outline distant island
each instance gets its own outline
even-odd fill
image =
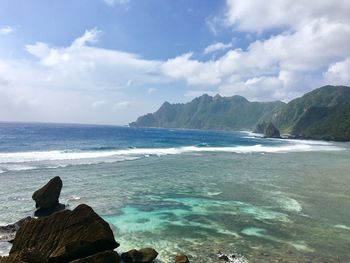
[[[271,123],[282,133],[296,138],[330,140],[337,141],[350,141],[350,87],[344,86],[334,86],[328,85],[314,90],[306,94],[287,103],[279,101],[267,102],[251,102],[241,96],[224,97],[217,95],[213,97],[205,94],[192,100],[193,101],[183,104],[172,104],[165,102],[156,112],[147,114],[138,118],[136,121],[129,124],[132,127],[151,127],[174,128],[202,129],[211,130],[230,130],[234,131],[243,130],[254,130],[263,134],[267,126]]]

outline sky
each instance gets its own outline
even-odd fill
[[[197,0],[39,0],[0,0],[0,121],[24,121],[108,124],[125,125],[146,113],[156,111],[165,100],[173,103],[186,102],[202,94],[229,96],[241,95],[252,101],[264,101],[281,100],[286,102],[323,85],[350,85],[350,0],[321,1],[317,0]]]

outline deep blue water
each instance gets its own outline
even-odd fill
[[[279,142],[243,137],[242,133],[236,132],[206,131],[173,129],[137,128],[113,126],[95,125],[63,124],[54,124],[12,123],[0,123],[0,152],[40,151],[57,150],[92,151],[102,150],[125,149],[132,147],[141,148],[161,148],[187,146],[211,146],[216,147],[241,145],[246,146],[259,144],[268,145],[275,145]]]

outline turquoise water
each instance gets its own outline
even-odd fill
[[[159,259],[164,262],[172,262],[175,254],[179,252],[189,254],[194,262],[216,262],[217,251],[240,254],[247,262],[280,262],[282,258],[287,262],[311,261],[350,262],[349,250],[350,246],[350,148],[348,143],[334,143],[259,139],[247,133],[231,133],[123,128],[119,127],[75,126],[34,126],[29,126],[13,132],[14,128],[2,130],[2,141],[0,145],[0,225],[12,222],[34,212],[34,203],[31,199],[32,192],[54,175],[60,175],[64,183],[61,199],[73,208],[80,203],[88,203],[111,224],[117,241],[121,243],[119,252],[136,247],[152,246],[160,252]],[[9,245],[0,242],[0,253],[6,254]]]

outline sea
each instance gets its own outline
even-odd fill
[[[159,252],[158,262],[173,262],[176,254],[183,253],[189,256],[191,262],[198,263],[218,262],[217,252],[233,255],[230,262],[350,262],[350,144],[320,141],[279,139],[267,139],[249,132],[210,131],[175,129],[139,128],[99,125],[26,123],[4,123],[0,124],[0,225],[7,225],[34,213],[35,205],[31,197],[33,192],[55,176],[59,176],[64,181],[60,201],[72,209],[82,203],[88,204],[111,225],[117,241],[121,244],[116,251],[121,252],[134,248],[153,247]],[[6,242],[0,242],[0,255],[7,255],[11,245]]]

